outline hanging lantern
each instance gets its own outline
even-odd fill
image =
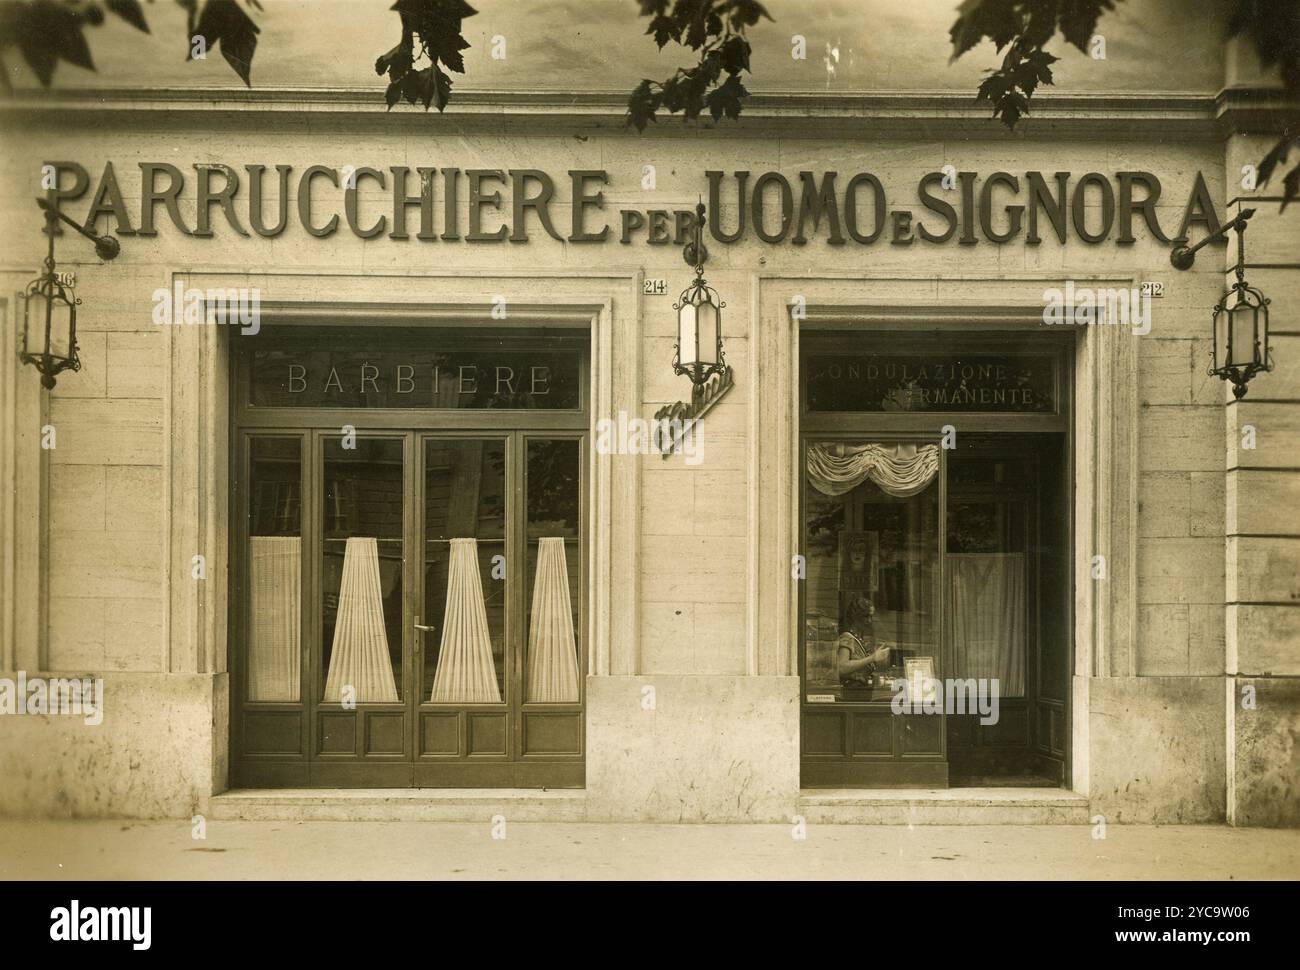
[[[1238,247],[1235,271],[1236,281],[1214,308],[1212,321],[1213,355],[1208,374],[1232,382],[1235,399],[1241,399],[1246,394],[1248,382],[1258,373],[1272,370],[1269,347],[1269,300],[1259,289],[1248,284],[1244,278],[1244,236],[1245,224],[1244,219],[1237,227]]]
[[[96,252],[101,259],[110,260],[116,257],[121,249],[118,242],[113,236],[100,236],[89,229],[78,225],[44,199],[37,199],[37,203],[45,213],[46,229],[49,238],[47,256],[44,261],[44,273],[27,285],[24,294],[23,335],[19,359],[34,366],[40,373],[42,386],[50,390],[56,385],[56,375],[66,370],[78,371],[81,367],[76,336],[76,308],[82,301],[75,293],[68,276],[57,272],[54,249],[57,223],[62,220],[95,244]]]
[[[678,313],[678,336],[673,367],[675,375],[688,375],[697,389],[713,375],[725,368],[721,319],[721,310],[725,305],[703,277],[703,266],[708,254],[703,242],[705,208],[702,202],[697,207],[697,213],[691,241],[685,246],[683,254],[688,264],[695,267],[695,277],[673,305]]]
[[[53,234],[54,218],[47,212],[47,224],[51,233],[49,254],[45,261],[45,272],[26,286],[23,341],[20,359],[35,366],[42,376],[41,384],[51,390],[56,384],[55,376],[65,370],[78,371],[81,366],[77,353],[76,330],[76,307],[81,302],[70,285],[65,285],[55,268],[53,249]]]

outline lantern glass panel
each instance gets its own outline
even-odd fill
[[[46,351],[46,313],[53,307],[50,319],[49,354],[56,359],[67,359],[71,357],[73,310],[71,305],[59,299],[51,299],[47,294],[38,291],[27,294],[24,341],[26,354],[43,355]]]
[[[696,305],[687,300],[682,305],[679,310],[679,355],[680,363],[684,366],[694,365],[698,359],[698,322]]]
[[[1240,304],[1227,314],[1226,326],[1230,329],[1231,349],[1230,358],[1226,362],[1227,366],[1242,367],[1254,363],[1255,357],[1256,309],[1245,304]]]
[[[52,357],[62,360],[70,359],[72,355],[74,309],[71,305],[61,300],[55,299],[51,301],[53,310],[50,333],[50,353]]]
[[[47,299],[45,295],[39,292],[28,292],[26,296],[24,327],[24,353],[38,354],[43,352],[45,344],[45,328],[47,305]]]
[[[720,322],[720,309],[710,301],[700,304],[697,312],[699,348],[699,362],[706,367],[711,367],[717,364]]]

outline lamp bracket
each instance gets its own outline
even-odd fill
[[[1177,243],[1169,255],[1171,263],[1177,270],[1188,270],[1194,265],[1196,253],[1207,244],[1226,238],[1230,231],[1236,230],[1240,238],[1250,218],[1254,215],[1256,210],[1252,208],[1242,211],[1222,227],[1219,231],[1208,236],[1193,246],[1188,247],[1186,236],[1173,241]]]
[[[712,379],[693,386],[690,404],[680,401],[662,407],[654,413],[655,435],[662,457],[665,461],[677,451],[687,436],[696,433],[695,426],[721,399],[734,385],[734,372],[730,365],[724,365],[714,373]],[[678,422],[679,428],[674,432],[672,422]]]

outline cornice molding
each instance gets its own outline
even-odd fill
[[[738,121],[684,123],[678,118],[667,118],[647,130],[660,137],[688,137],[701,132],[732,137],[763,137],[782,134],[844,138],[859,132],[873,139],[921,140],[938,135],[961,134],[1008,141],[1046,137],[1086,137],[1141,141],[1161,137],[1219,140],[1234,132],[1275,133],[1294,128],[1300,119],[1300,104],[1286,101],[1277,88],[1257,87],[1188,94],[1163,92],[1113,94],[1039,93],[1016,132],[1009,132],[969,93],[948,90],[852,94],[795,93],[751,95]],[[261,123],[289,130],[326,124],[338,130],[444,133],[510,127],[511,132],[553,133],[558,126],[580,130],[623,130],[627,92],[460,92],[443,115],[402,106],[390,112],[384,109],[381,89],[252,88],[157,88],[26,90],[0,101],[0,118],[17,127],[75,127],[87,131],[126,123],[236,128]]]

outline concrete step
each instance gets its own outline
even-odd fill
[[[358,821],[459,821],[488,822],[498,813],[511,821],[585,821],[585,791],[574,789],[552,791],[504,789],[245,789],[229,791],[211,798],[209,816],[217,820]]]
[[[914,825],[1089,824],[1090,815],[1087,797],[1060,788],[954,788],[934,790],[896,789],[803,789],[798,800],[798,811],[808,822],[849,824]]]
[[[546,791],[527,789],[246,789],[229,791],[211,799],[208,815],[213,820],[282,821],[407,821],[486,822],[499,813],[511,821],[588,822],[585,791],[577,789]],[[890,789],[868,790],[805,789],[797,798],[797,812],[809,822],[838,824],[929,825],[1087,824],[1090,819],[1086,797],[1060,789],[1000,788],[967,788],[936,790]]]

